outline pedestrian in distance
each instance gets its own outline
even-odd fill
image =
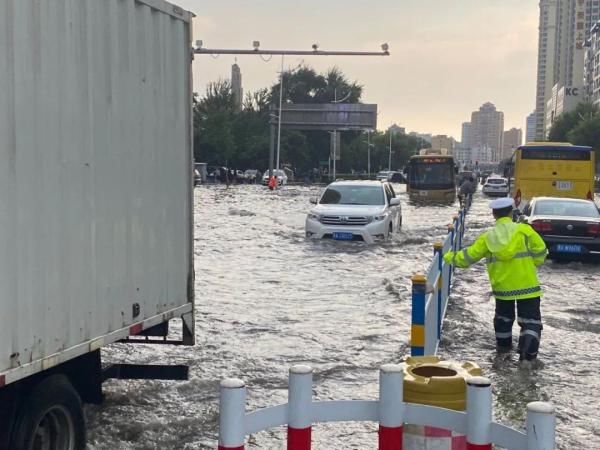
[[[512,198],[501,198],[493,201],[489,205],[496,220],[494,228],[480,235],[470,247],[454,252],[449,252],[444,255],[444,261],[459,268],[467,268],[485,258],[489,277],[495,299],[495,308],[494,325],[496,341],[496,349],[499,354],[512,352],[512,330],[515,317],[515,303],[517,311],[517,321],[521,329],[517,347],[521,368],[535,368],[542,330],[540,303],[542,291],[537,277],[537,267],[543,264],[548,253],[544,241],[530,225],[514,223],[512,219],[514,204]]]
[[[468,195],[472,195],[475,191],[475,186],[473,178],[465,177],[462,181],[459,187],[459,196],[458,194],[460,206],[462,208],[465,202],[465,200]]]

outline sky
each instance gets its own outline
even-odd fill
[[[302,1],[278,0],[212,0],[173,0],[179,5],[195,13],[194,38],[203,40],[204,48],[235,48],[252,49],[252,41],[259,40],[263,49],[293,49],[310,50],[313,43],[317,43],[321,50],[379,51],[382,43],[389,43],[391,56],[385,57],[285,57],[285,68],[293,68],[303,62],[322,72],[333,66],[339,67],[351,81],[356,81],[364,86],[363,103],[378,103],[378,128],[383,130],[395,122],[409,131],[451,135],[460,141],[461,123],[470,120],[471,112],[490,100],[505,116],[505,130],[514,127],[525,129],[525,117],[534,110],[537,54],[538,0],[306,0]],[[266,63],[259,56],[237,56],[242,73],[244,93],[269,86],[277,81],[281,58],[276,56]],[[222,78],[228,79],[236,56],[199,55],[194,62],[194,90],[202,94],[207,83]]]

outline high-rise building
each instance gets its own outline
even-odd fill
[[[240,112],[242,108],[243,96],[242,81],[242,77],[240,68],[236,62],[232,67],[231,74],[231,86],[233,98],[234,107],[234,111]]]
[[[472,126],[471,122],[465,122],[462,124],[461,143],[462,147],[465,148],[470,148],[471,146],[472,140],[471,135],[472,137]]]
[[[438,135],[432,137],[431,144],[431,149],[437,150],[446,149],[449,155],[454,154],[455,142],[454,138],[450,137],[446,135]]]
[[[503,148],[501,158],[503,160],[511,157],[513,153],[516,148],[522,145],[522,141],[523,133],[521,129],[511,128],[510,130],[504,131],[503,136]]]
[[[504,127],[504,116],[503,112],[497,110],[493,104],[488,102],[482,105],[479,110],[472,113],[471,124],[471,149],[475,147],[489,149],[491,155],[490,157],[492,161],[499,161],[501,156],[502,148],[502,142]]]
[[[462,165],[468,165],[472,163],[471,148],[467,147],[462,143],[459,143],[455,148],[454,155],[456,160]]]
[[[574,89],[581,89],[583,85],[584,69],[584,45],[590,34],[591,27],[600,17],[600,0],[540,0],[540,7],[536,107],[536,139],[543,140],[546,136],[550,124],[545,122],[547,115],[545,110],[552,97],[553,86],[558,85],[557,92],[564,87],[566,96]]]
[[[600,21],[592,26],[590,39],[587,41],[585,59],[585,77],[584,81],[585,87],[585,96],[587,100],[597,105],[600,105]]]
[[[534,110],[526,119],[526,143],[530,142],[534,142],[536,139],[536,113]]]

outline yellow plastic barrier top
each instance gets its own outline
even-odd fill
[[[459,363],[454,361],[443,361],[434,356],[421,356],[419,357],[409,357],[405,360],[404,379],[404,401],[412,403],[434,406],[461,411],[466,410],[466,380],[473,376],[482,376],[482,370],[478,365],[472,362]]]

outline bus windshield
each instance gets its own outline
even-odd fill
[[[412,161],[409,176],[409,183],[412,188],[421,189],[446,189],[453,188],[455,184],[454,177],[454,166],[450,163],[429,163],[425,164]]]

